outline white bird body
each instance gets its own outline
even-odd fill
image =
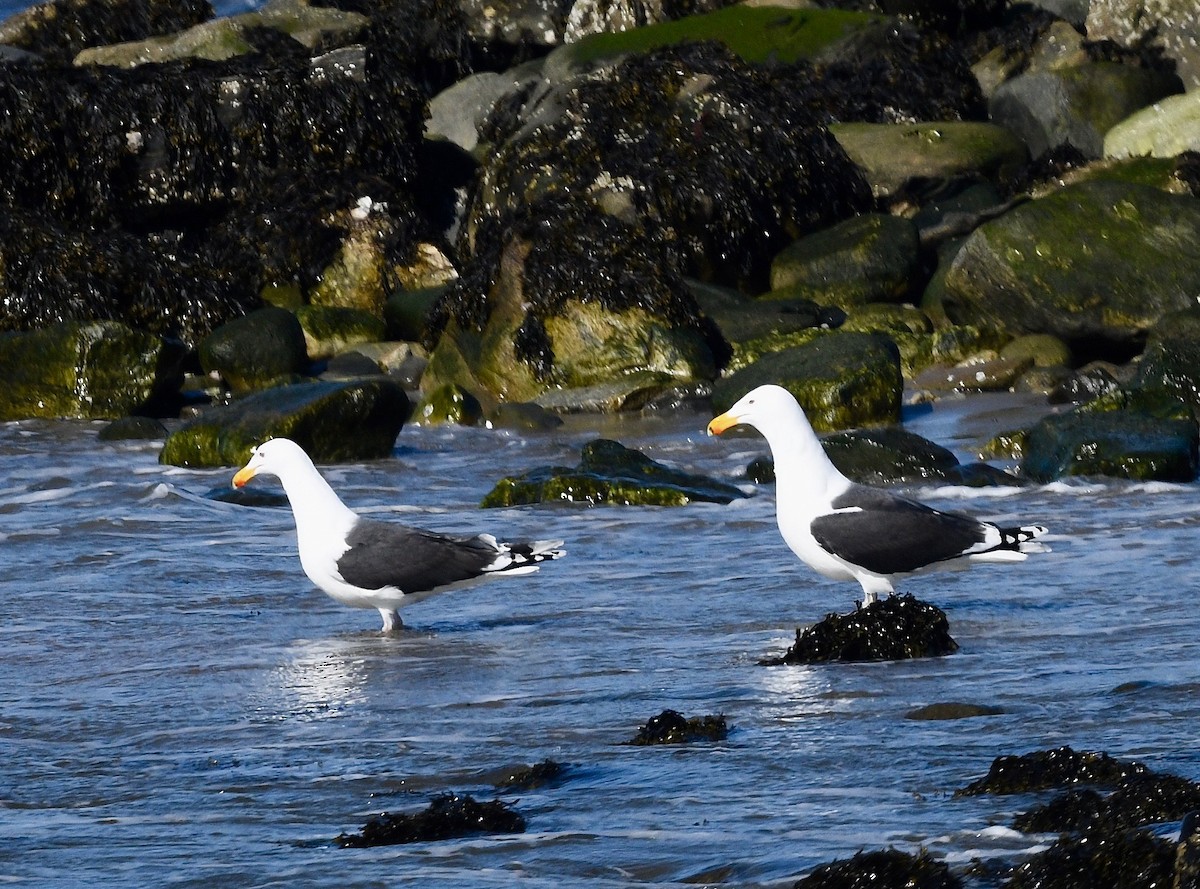
[[[1040,524],[1007,529],[960,514],[943,512],[883,490],[854,483],[833,466],[795,397],[782,387],[767,384],[748,393],[730,409],[710,422],[708,432],[716,435],[739,423],[755,427],[766,439],[775,462],[777,520],[782,537],[792,551],[815,571],[832,579],[858,581],[867,604],[894,590],[892,578],[965,561],[1021,561],[1031,552],[1046,549],[1033,540],[1047,531]]]
[[[302,568],[313,584],[340,603],[353,607],[378,609],[383,619],[383,632],[391,632],[401,625],[397,609],[439,592],[470,585],[490,575],[521,575],[538,570],[539,562],[560,558],[562,541],[536,541],[528,543],[501,543],[489,533],[459,538],[397,524],[364,519],[348,509],[297,443],[283,438],[270,440],[256,447],[248,463],[233,478],[234,487],[241,487],[259,473],[278,476],[290,503],[297,530],[297,545]]]

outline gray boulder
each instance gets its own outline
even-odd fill
[[[1028,147],[1030,154],[1036,157],[1051,149],[1070,144],[1092,159],[1104,154],[1104,137],[1110,128],[1136,111],[1179,90],[1177,79],[1162,72],[1108,62],[1094,62],[1067,68],[1019,75],[999,86],[989,100],[989,112],[992,119],[1018,135]]]

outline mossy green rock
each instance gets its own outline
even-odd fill
[[[777,255],[771,265],[771,292],[762,298],[770,299],[782,296],[807,299],[824,306],[835,306],[845,309],[870,303],[899,301],[907,298],[921,257],[917,228],[909,219],[883,214],[870,213],[857,216],[794,242]]]
[[[298,309],[295,314],[303,330],[308,358],[315,361],[330,358],[353,346],[380,341],[385,337],[385,324],[380,318],[360,309],[344,307],[310,305]]]
[[[252,448],[267,438],[286,437],[298,442],[315,461],[328,463],[382,458],[390,455],[399,432],[413,409],[401,385],[382,379],[346,383],[324,382],[301,383],[257,392],[231,404],[211,408],[185,424],[168,438],[158,460],[162,463],[197,468],[241,465],[248,459]]]
[[[1017,169],[1027,158],[1027,151],[1023,143],[1007,129],[991,123],[959,121],[944,121],[907,124],[852,123],[831,123],[829,130],[861,170],[877,197],[891,195],[913,179],[941,180],[969,174],[985,176],[1002,176]]]
[[[445,384],[424,397],[414,413],[414,420],[423,425],[439,425],[447,423],[468,426],[478,425],[483,418],[483,409],[478,399],[468,391],[454,384]]]
[[[1136,411],[1122,410],[1093,413],[1078,411],[1044,418],[1028,432],[1024,448],[1023,473],[1034,481],[1047,482],[1066,476],[1106,476],[1145,481],[1191,482],[1197,476],[1199,435],[1195,420],[1164,419]]]
[[[1191,307],[1200,288],[1200,252],[1185,246],[1200,243],[1200,200],[1141,186],[1096,180],[1073,186],[1019,206],[976,230],[964,243],[944,277],[942,303],[951,320],[1006,332],[1012,336],[1030,333],[1049,333],[1069,342],[1092,339],[1135,344],[1164,313]]]
[[[183,349],[146,332],[135,330],[116,321],[89,323],[69,322],[33,331],[0,333],[0,413],[0,421],[34,418],[115,418],[152,408],[157,401],[174,396],[182,379]]]
[[[609,505],[681,506],[694,501],[725,503],[747,496],[738,488],[709,478],[668,467],[614,441],[598,438],[583,447],[580,464],[573,468],[558,466],[541,467],[519,476],[502,479],[480,504],[484,507],[502,507],[532,503],[565,501]]]
[[[1046,368],[1071,364],[1072,358],[1070,347],[1059,338],[1048,334],[1032,334],[1013,339],[1000,352],[1000,358],[1021,361],[1029,361],[1035,368]]]
[[[822,336],[803,346],[766,355],[753,364],[717,382],[714,387],[713,404],[716,409],[725,410],[747,392],[760,385],[775,383],[787,389],[797,398],[816,431],[831,431],[865,425],[884,425],[899,422],[903,382],[897,345],[883,335],[833,332]]]
[[[295,315],[282,308],[266,307],[226,323],[212,332],[199,344],[198,351],[201,367],[208,373],[217,372],[235,393],[243,393],[271,385],[282,379],[307,369],[308,361],[304,330]]]
[[[595,34],[555,50],[547,59],[547,77],[556,78],[563,72],[576,70],[633,53],[642,53],[662,47],[702,40],[719,40],[748,63],[790,62],[813,57],[851,35],[881,21],[884,17],[834,9],[787,9],[769,6],[757,7],[739,4],[715,11],[619,32]]]

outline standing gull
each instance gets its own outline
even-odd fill
[[[879,593],[892,593],[894,577],[965,561],[1022,562],[1029,552],[1044,551],[1045,547],[1034,540],[1048,530],[1040,525],[1004,528],[961,514],[943,512],[914,501],[850,481],[829,460],[798,402],[785,388],[767,384],[753,390],[707,425],[709,434],[720,434],[738,423],[753,426],[766,438],[775,462],[777,515],[781,535],[795,554],[817,572],[833,579],[859,581],[867,604],[877,601]]]
[[[403,625],[396,609],[445,590],[463,586],[490,575],[512,576],[535,572],[539,563],[563,556],[562,541],[500,542],[490,534],[455,538],[416,528],[362,518],[345,506],[301,447],[289,439],[277,438],[256,446],[248,463],[233,476],[233,485],[239,489],[259,474],[278,476],[290,503],[297,528],[297,542],[301,564],[309,579],[332,598],[351,607],[376,608],[383,617],[383,633],[391,632]]]

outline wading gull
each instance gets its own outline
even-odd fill
[[[1013,562],[1027,559],[1027,553],[1046,550],[1036,539],[1048,530],[1039,524],[1005,528],[961,514],[944,512],[882,490],[851,482],[831,463],[800,406],[788,390],[771,384],[754,389],[708,425],[708,434],[719,434],[737,424],[751,425],[766,438],[775,462],[778,527],[786,543],[801,560],[827,578],[859,581],[867,604],[877,601],[880,593],[892,593],[894,577],[969,561]]]
[[[487,577],[520,575],[537,571],[539,563],[563,556],[562,541],[500,542],[490,534],[452,537],[408,526],[362,518],[345,506],[301,447],[289,439],[277,438],[256,446],[248,463],[233,476],[233,485],[239,489],[257,475],[275,475],[282,483],[296,521],[298,553],[304,572],[313,583],[332,598],[348,606],[377,609],[383,617],[383,632],[391,632],[403,625],[396,609],[449,589],[461,587]]]

